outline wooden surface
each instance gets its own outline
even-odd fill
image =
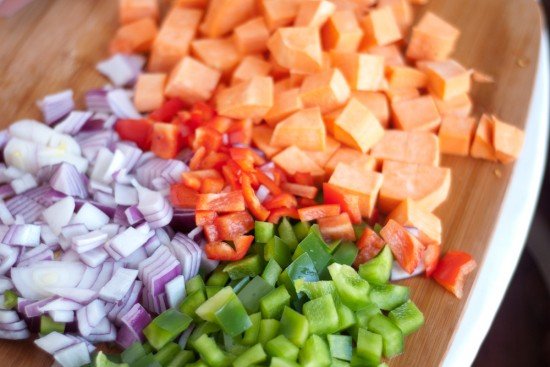
[[[107,82],[93,70],[95,63],[105,56],[106,45],[116,26],[116,0],[42,0],[36,2],[12,19],[0,21],[0,125],[5,126],[17,119],[25,117],[40,117],[34,101],[46,94],[72,87],[81,103],[82,92]],[[425,8],[432,10],[460,28],[462,32],[455,57],[466,65],[483,71],[495,77],[497,83],[476,86],[473,93],[477,114],[485,111],[495,113],[503,119],[521,127],[525,124],[536,68],[540,38],[540,17],[537,5],[531,0],[432,0]],[[454,168],[450,199],[436,211],[444,223],[443,248],[469,251],[481,266],[513,168],[473,159],[472,158],[443,157],[443,165]],[[406,339],[405,353],[391,361],[391,366],[438,366],[444,357],[475,280],[475,275],[468,278],[463,299],[457,300],[433,282],[420,277],[402,282],[412,287],[412,297],[426,316],[426,324],[420,331]],[[1,366],[49,366],[52,360],[29,342],[0,341]]]

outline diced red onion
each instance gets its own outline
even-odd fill
[[[58,121],[68,114],[74,109],[74,105],[73,94],[72,90],[67,90],[54,94],[49,95],[40,100],[36,102],[43,114],[44,120],[46,124],[50,125]]]
[[[13,323],[4,324],[0,324],[0,330],[5,331],[16,331],[27,330],[27,326],[25,322],[26,321],[20,320]]]
[[[42,186],[32,189],[24,193],[23,195],[43,206],[47,207],[51,205],[65,197],[66,195],[55,190],[48,185],[42,185]]]
[[[136,178],[140,184],[153,190],[152,180],[156,178],[163,178],[167,183],[169,185],[179,182],[181,179],[181,174],[190,170],[184,162],[175,160],[167,160],[153,157],[142,162],[138,161],[136,171]]]
[[[71,249],[67,249],[69,250],[64,251],[59,259],[60,260],[63,262],[78,262],[80,261],[80,257],[78,253],[75,251]]]
[[[77,343],[74,339],[68,336],[58,332],[52,332],[41,337],[36,339],[34,342],[38,347],[48,353],[53,355],[54,353]]]
[[[128,172],[132,170],[136,165],[140,158],[143,153],[144,152],[140,149],[133,143],[124,141],[120,142],[117,142],[116,146],[116,150],[120,150],[125,156],[125,160],[123,166]]]
[[[47,260],[53,260],[54,255],[53,252],[47,245],[42,244],[38,246],[31,249],[31,250],[21,254],[16,265],[22,267],[29,266],[37,262]]]
[[[108,238],[107,234],[99,230],[96,230],[80,235],[72,237],[71,241],[73,250],[80,254],[90,251],[102,245],[106,242]]]
[[[85,172],[88,167],[88,161],[82,156],[66,152],[62,152],[57,148],[43,147],[39,146],[36,150],[35,156],[38,167],[40,167],[62,163],[64,162],[72,164],[76,167],[79,172]]]
[[[121,319],[121,328],[117,339],[117,343],[124,348],[128,348],[134,342],[142,342],[144,339],[143,330],[151,321],[151,317],[149,314],[140,304],[136,303]]]
[[[22,340],[27,339],[31,336],[29,330],[10,331],[0,330],[0,339],[17,340]]]
[[[36,172],[40,167],[36,159],[37,151],[37,146],[35,143],[22,139],[13,136],[6,145],[3,152],[4,154],[4,160],[8,165],[13,166],[26,172]]]
[[[24,308],[23,314],[28,318],[39,317],[43,312],[48,311],[45,307],[50,304],[54,303],[53,309],[57,309],[63,301],[56,297],[50,297],[43,299],[27,304]],[[75,303],[69,302],[73,304]]]
[[[88,230],[84,224],[80,223],[76,223],[74,224],[70,224],[62,227],[61,231],[61,235],[59,238],[59,244],[63,250],[67,250],[71,247],[72,243],[72,238],[76,236],[82,235],[88,233]]]
[[[144,245],[143,247],[145,250],[148,256],[151,256],[162,244],[159,238],[158,234],[152,236]]]
[[[109,216],[107,215],[101,210],[95,206],[87,202],[78,210],[73,219],[73,223],[79,223],[83,224],[90,230],[96,230],[109,223]]]
[[[204,251],[203,251],[201,256],[200,263],[200,269],[206,273],[209,273],[213,271],[219,265],[219,261],[215,260],[209,259]]]
[[[86,317],[88,322],[91,327],[96,327],[102,320],[106,318],[107,314],[105,307],[105,303],[98,299],[96,299],[88,304],[87,306],[83,308],[84,312],[86,313]]]
[[[136,280],[133,285],[130,291],[127,293],[122,301],[114,305],[112,309],[109,312],[107,317],[113,322],[117,325],[121,325],[121,320],[124,315],[137,303],[141,295],[143,284],[140,280]]]
[[[101,182],[94,180],[90,180],[88,184],[89,191],[92,193],[100,192],[105,193],[111,195],[113,194],[113,190],[112,185]]]
[[[173,216],[170,225],[173,229],[177,231],[186,233],[192,230],[196,227],[195,220],[195,211],[192,209],[175,209],[173,212]]]
[[[52,320],[56,322],[67,323],[73,322],[75,319],[75,312],[73,311],[57,310],[53,310],[48,312],[48,314],[52,319]]]
[[[144,221],[144,218],[140,211],[137,209],[137,205],[132,205],[124,210],[124,212],[126,219],[130,226],[131,225],[135,225],[140,223]]]
[[[186,279],[190,279],[198,273],[202,251],[196,243],[188,237],[181,233],[177,233],[170,243],[169,247],[181,264],[183,269],[183,274]]]
[[[0,182],[4,183],[8,182],[8,183],[15,179],[22,177],[26,173],[25,171],[15,167],[11,166],[6,166],[6,165],[2,163],[0,167]]]
[[[10,270],[17,260],[18,252],[12,247],[2,243],[0,243],[0,275],[4,275]]]
[[[0,186],[0,199],[4,200],[4,199],[12,197],[15,193],[12,188],[11,185],[7,184]]]
[[[151,236],[149,233],[144,233],[132,227],[129,227],[123,232],[117,235],[110,240],[110,247],[119,254],[123,257],[129,256],[140,247],[144,245]]]
[[[391,271],[391,275],[390,277],[391,281],[396,281],[410,278],[418,275],[423,273],[425,271],[425,267],[423,262],[422,259],[412,274],[410,274],[403,269],[401,267],[396,261],[393,262],[393,266]]]
[[[7,143],[11,136],[10,135],[8,130],[4,130],[0,131],[0,149],[3,149]]]
[[[32,223],[40,216],[44,209],[44,206],[29,198],[24,195],[18,195],[6,201],[6,206],[11,213],[15,217],[21,215],[24,219],[26,223]]]
[[[166,295],[168,302],[168,306],[172,308],[177,307],[185,297],[186,293],[185,288],[185,280],[183,275],[180,275],[167,282],[165,287]]]
[[[83,176],[75,167],[75,166],[68,163],[62,163],[55,167],[55,170],[49,180],[51,187],[60,192],[70,196],[75,196],[81,198],[85,198],[88,196],[88,192],[85,180]]]
[[[194,329],[194,325],[192,324],[182,333],[178,340],[178,345],[179,345],[181,349],[185,349],[190,336]]]
[[[2,276],[0,276],[0,293],[2,293],[2,294],[6,291],[14,288],[14,286],[12,282],[9,278]]]
[[[57,352],[53,355],[56,362],[60,364],[63,367],[79,367],[91,363],[90,354],[87,346],[85,342],[81,342],[76,344],[71,345]]]
[[[71,288],[51,288],[49,289],[52,294],[56,295],[69,300],[83,304],[88,304],[93,300],[97,298],[98,294],[96,291],[90,289],[86,289],[75,287]]]
[[[99,130],[101,131],[82,132],[76,137],[81,147],[83,156],[89,161],[95,161],[98,153],[100,149],[107,146],[114,141],[119,139],[117,134],[111,130]]]
[[[106,261],[109,256],[107,252],[102,248],[97,248],[80,254],[80,258],[82,262],[91,267],[96,267]]]
[[[40,226],[36,225],[29,224],[19,225],[11,225],[9,230],[3,238],[2,242],[6,244],[18,246],[26,246],[33,247],[37,246],[40,242]]]
[[[88,91],[85,95],[85,103],[88,110],[97,112],[112,113],[111,109],[107,100],[107,96],[108,90],[104,89],[93,89]]]
[[[120,54],[116,54],[107,59],[97,63],[96,68],[99,72],[108,78],[115,86],[120,87],[131,84],[136,79],[140,69],[137,69],[131,62],[127,56]]]
[[[30,314],[28,310],[33,308],[34,304],[29,305],[25,308],[29,318],[30,317],[38,316],[45,312],[53,311],[57,310],[64,311],[75,311],[80,309],[84,306],[79,302],[65,298],[57,297],[53,297],[41,301],[37,301],[36,304],[39,304],[49,299],[50,301],[44,304],[42,304],[36,309],[36,313]]]
[[[139,264],[146,259],[148,258],[147,253],[144,247],[140,247],[130,255],[122,259],[121,262],[123,263],[124,267],[134,269],[138,269]]]
[[[114,269],[114,262],[110,261],[105,261],[102,265],[101,271],[100,271],[95,280],[95,281],[91,287],[91,289],[98,291],[111,279]]]
[[[32,174],[27,173],[19,177],[10,182],[13,189],[13,190],[16,194],[20,194],[30,189],[37,187],[37,183]]]
[[[8,310],[0,310],[0,324],[7,324],[19,321],[20,320],[19,316],[16,311]]]
[[[116,116],[120,118],[131,119],[137,119],[141,118],[141,116],[134,106],[127,92],[121,89],[116,89],[108,92],[107,95],[107,101],[110,108]]]
[[[139,271],[132,269],[120,268],[115,271],[110,281],[100,289],[99,294],[100,298],[108,302],[116,302],[121,300],[130,289],[133,283],[136,279]]]
[[[65,119],[55,126],[54,130],[60,133],[72,135],[76,135],[82,128],[87,121],[92,117],[93,113],[88,111],[85,112],[81,111],[72,111]]]
[[[42,216],[52,231],[55,235],[59,235],[61,233],[61,229],[65,226],[68,225],[73,215],[75,208],[75,201],[73,197],[67,196],[47,208],[42,212]]]
[[[115,203],[118,205],[132,206],[138,203],[138,195],[137,191],[134,187],[120,184],[115,184],[114,193]]]

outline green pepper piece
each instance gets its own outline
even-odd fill
[[[311,226],[309,222],[304,222],[300,221],[293,226],[293,228],[297,241],[302,241],[308,234],[311,227]]]
[[[399,327],[405,336],[410,334],[418,330],[424,323],[424,318],[423,314],[414,303],[410,300],[409,300],[400,306],[394,309],[388,313],[388,318],[395,324]]]
[[[260,299],[275,289],[272,285],[265,281],[265,279],[259,276],[255,276],[237,295],[244,306],[248,313],[252,313],[258,311],[260,307]]]
[[[196,340],[203,335],[210,335],[216,333],[220,331],[220,327],[218,324],[211,322],[204,322],[200,324],[192,331],[192,332],[189,338],[189,342],[190,344],[194,341]]]
[[[350,363],[349,362],[340,360],[334,358],[333,357],[332,362],[330,367],[349,367],[350,365]]]
[[[50,317],[46,315],[42,315],[40,319],[40,334],[45,335],[54,332],[64,333],[65,329],[65,323],[53,321]]]
[[[261,258],[263,258],[263,252],[264,244],[256,242],[254,242],[250,247],[247,253],[248,256],[257,255]]]
[[[215,312],[215,318],[217,323],[219,324],[223,331],[233,337],[247,330],[252,324],[252,323],[241,301],[236,297],[231,297],[231,299]]]
[[[289,307],[285,307],[281,319],[281,334],[288,338],[292,343],[298,347],[302,347],[307,339],[309,332],[309,323],[307,318],[303,315],[297,312]]]
[[[230,360],[224,351],[222,351],[213,339],[205,334],[204,334],[196,340],[192,342],[193,347],[199,354],[201,358],[205,362],[210,366],[218,367],[219,366],[226,366],[230,365]]]
[[[299,348],[297,347],[289,340],[283,335],[280,335],[266,343],[265,349],[268,354],[272,357],[278,357],[286,359],[291,361],[295,361],[298,357],[299,352]]]
[[[342,240],[338,239],[339,240],[334,240],[327,244],[328,250],[332,256],[339,247],[342,242]]]
[[[263,318],[272,318],[279,319],[281,316],[285,306],[290,305],[290,295],[287,290],[284,286],[280,286],[269,293],[260,299],[260,307],[262,314]]]
[[[203,279],[200,275],[196,275],[190,279],[186,282],[185,287],[187,294],[190,294],[195,292],[198,290],[202,290],[205,288],[205,284]]]
[[[139,359],[143,357],[147,354],[143,347],[141,343],[137,342],[135,342],[128,348],[124,350],[121,354],[122,361],[126,363],[131,364]]]
[[[323,237],[322,235],[318,224],[312,224],[310,227],[309,233],[308,234],[314,233],[318,235],[318,236],[322,238]]]
[[[268,342],[274,338],[279,334],[280,324],[279,320],[273,319],[264,319],[260,321],[260,327],[258,337],[258,342],[264,345]]]
[[[259,255],[254,255],[252,256],[248,256],[239,261],[232,262],[225,266],[223,271],[227,273],[232,280],[241,279],[247,276],[253,277],[260,274],[262,270],[263,262]]]
[[[180,304],[178,308],[180,312],[192,318],[196,322],[201,321],[201,319],[196,313],[197,308],[201,306],[207,300],[206,297],[204,287],[188,294]]]
[[[362,236],[367,226],[366,223],[363,222],[358,224],[353,224],[353,227],[355,234],[356,239],[360,239]]]
[[[303,305],[303,313],[308,320],[310,333],[320,335],[329,334],[336,331],[338,329],[339,323],[338,315],[334,301],[331,295],[327,295],[311,300]]]
[[[405,302],[409,299],[409,288],[404,286],[393,284],[378,284],[372,283],[369,295],[372,302],[376,304],[380,309],[390,311],[388,310],[392,310]]]
[[[109,356],[105,355],[101,350],[96,356],[94,360],[94,366],[97,367],[128,367],[130,366],[126,363],[121,363],[115,362],[108,357],[112,358],[115,356]]]
[[[335,358],[342,360],[350,361],[352,357],[352,352],[353,348],[352,343],[352,337],[347,335],[328,335],[327,338],[331,355],[334,359]]]
[[[379,236],[381,229],[382,231],[383,226],[381,224],[377,223],[375,223],[373,227],[373,229]]]
[[[197,308],[195,312],[198,316],[204,320],[214,322],[216,322],[215,313],[232,298],[236,296],[232,288],[227,286],[214,295],[212,298],[210,298]]]
[[[269,261],[272,259],[276,260],[279,265],[283,268],[289,265],[291,261],[291,257],[290,250],[287,244],[282,241],[278,236],[274,236],[265,244],[264,249],[264,260]]]
[[[300,365],[298,363],[281,358],[277,357],[275,357],[271,359],[271,364],[268,366],[273,367],[300,367]]]
[[[308,367],[323,367],[321,366],[329,367],[331,363],[331,358],[329,349],[326,343],[320,336],[313,334],[308,338],[303,347],[300,351],[299,356],[299,361],[301,366]]]
[[[370,364],[375,365],[379,365],[383,349],[383,338],[381,335],[371,332],[364,328],[360,328],[358,332],[357,348],[356,350],[357,356],[368,362]]]
[[[171,342],[167,344],[156,353],[154,357],[162,366],[167,366],[175,357],[181,350],[181,349],[178,344],[174,343],[175,342]]]
[[[148,354],[136,361],[132,364],[132,367],[162,367],[160,363],[155,359],[153,354],[151,353],[149,354]]]
[[[246,346],[242,345],[242,336],[239,334],[235,336],[232,336],[224,332],[221,334],[223,341],[223,345],[226,351],[234,355],[238,355],[246,350],[247,348]]]
[[[297,293],[304,293],[310,300],[318,298],[328,294],[334,297],[338,295],[333,281],[324,281],[308,282],[303,279],[298,279],[294,281],[294,286]]]
[[[245,331],[242,339],[242,343],[246,345],[253,345],[257,343],[260,329],[260,323],[262,318],[260,312],[259,312],[249,316],[252,323],[251,327]]]
[[[331,254],[329,253],[328,248],[322,237],[313,231],[309,231],[311,232],[299,243],[293,256],[293,260],[295,260],[301,255],[305,253],[309,255],[315,266],[317,273],[321,273],[326,266],[329,262],[331,258]]]
[[[155,349],[154,348],[149,342],[144,342],[142,345],[143,349],[145,353],[145,355],[153,353]]]
[[[255,226],[254,233],[255,241],[259,242],[260,243],[267,243],[270,239],[274,237],[275,233],[275,228],[274,224],[269,222],[255,221]]]
[[[266,361],[267,356],[261,344],[258,343],[244,352],[233,361],[233,367],[247,367],[252,365],[256,363],[260,363]]]
[[[211,274],[208,279],[206,283],[206,286],[217,286],[224,287],[227,283],[229,279],[229,277],[227,273],[223,271],[223,267],[217,267]]]
[[[328,268],[330,274],[333,280],[341,300],[347,306],[353,310],[359,310],[367,304],[369,303],[369,283],[360,277],[354,269],[349,266],[333,263]]]
[[[282,272],[282,269],[275,259],[270,259],[272,260],[269,260],[262,274],[262,279],[263,277],[266,281],[266,282],[273,286],[275,286],[276,283],[279,277]]]
[[[360,327],[367,328],[368,326],[368,322],[373,316],[381,314],[381,312],[379,308],[376,304],[372,303],[368,303],[366,306],[356,312],[356,317],[358,326]]]
[[[369,321],[368,330],[373,332],[382,336],[383,344],[383,355],[388,358],[390,358],[399,354],[403,351],[403,345],[404,339],[401,331],[390,319],[383,315],[374,315]]]
[[[340,302],[336,303],[336,308],[338,315],[339,322],[337,331],[345,330],[355,325],[357,321],[354,313],[351,309]]]
[[[379,253],[379,254],[370,260],[360,266],[358,272],[361,277],[369,282],[381,284],[388,282],[390,278],[393,261],[393,257],[389,246],[385,246]]]
[[[319,277],[315,265],[308,254],[304,253],[292,262],[281,274],[279,278],[279,283],[284,285],[294,298],[297,296],[296,291],[294,287],[293,281],[299,279],[303,279],[306,281],[318,281]]]
[[[333,261],[340,264],[347,265],[351,266],[353,264],[358,253],[358,248],[353,242],[343,241],[334,252],[332,256]]]
[[[222,289],[224,288],[221,286],[206,286],[205,289],[205,291],[207,299],[211,298],[212,297]]]
[[[167,366],[168,367],[183,367],[194,360],[195,358],[193,352],[192,352],[188,350],[182,350],[178,352],[178,353]]]
[[[14,291],[10,290],[6,290],[4,293],[4,308],[7,309],[11,309],[17,306],[18,301],[18,297],[16,293]]]
[[[298,245],[298,241],[295,234],[291,224],[285,216],[280,223],[278,227],[278,233],[283,242],[286,243],[290,250],[295,250],[297,245]]]
[[[229,284],[233,289],[234,292],[236,293],[240,292],[250,281],[251,279],[250,277],[246,277],[241,279],[236,280],[232,280]]]
[[[146,327],[142,330],[150,344],[157,350],[159,350],[182,333],[183,331],[187,329],[192,321],[192,318],[174,309],[169,309],[158,316]]]
[[[187,364],[185,367],[211,367],[208,364],[201,360],[197,361],[196,362]]]

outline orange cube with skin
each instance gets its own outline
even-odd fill
[[[389,66],[387,69],[387,77],[390,89],[422,88],[426,87],[428,83],[428,78],[426,74],[420,70],[412,67],[406,66]]]
[[[406,100],[414,99],[415,98],[420,97],[420,93],[418,89],[410,87],[411,88],[391,88],[384,91],[384,92],[389,100],[390,104],[401,101]]]
[[[138,76],[134,91],[134,105],[139,112],[149,112],[161,107],[165,100],[164,95],[164,91],[167,75],[163,73],[143,73]]]
[[[425,71],[428,78],[428,87],[431,93],[443,100],[449,100],[455,97],[466,94],[469,92],[471,85],[471,73],[456,61],[449,59],[450,60],[426,62],[424,64]]]
[[[259,149],[265,154],[268,159],[280,152],[282,148],[272,146],[270,143],[271,137],[273,133],[273,129],[267,126],[268,125],[257,125],[253,127],[252,140],[255,146]]]
[[[267,50],[267,44],[270,34],[266,24],[262,17],[256,17],[236,27],[233,33],[233,40],[238,50],[242,54],[247,54],[259,52],[263,52]]]
[[[392,108],[394,119],[395,127],[402,130],[436,131],[442,121],[432,96],[422,96],[420,97],[392,102]]]
[[[456,42],[460,34],[459,30],[441,18],[431,12],[427,12],[413,29],[411,38],[407,48],[406,55],[409,58],[415,60],[431,60],[435,61],[447,59],[454,50]]]
[[[275,61],[281,66],[290,70],[307,74],[320,71],[323,63],[323,59],[320,36],[317,29],[309,27],[288,27],[277,29],[273,35],[269,38],[267,45]]]
[[[442,122],[438,133],[441,150],[442,153],[463,156],[468,156],[475,131],[476,125],[474,118],[453,116],[446,116],[442,118]]]
[[[170,72],[175,65],[188,53],[191,42],[194,38],[197,32],[198,26],[203,14],[202,10],[173,7],[166,16],[156,37],[153,44],[148,64],[148,70],[155,72]]]
[[[331,136],[327,135],[325,139],[326,140],[325,149],[321,151],[305,150],[306,154],[321,167],[324,168],[327,163],[334,154],[340,148],[341,144],[333,138]]]
[[[232,75],[231,84],[234,85],[244,81],[250,80],[253,76],[268,76],[272,67],[271,63],[266,61],[260,56],[253,55],[249,55],[244,57],[234,71]]]
[[[497,160],[506,164],[515,161],[519,156],[524,140],[524,132],[513,125],[503,122],[493,116],[494,123],[493,130],[493,143]]]
[[[274,30],[280,27],[286,26],[293,23],[295,18],[297,15],[300,2],[296,0],[259,0],[260,7],[264,18],[269,29]]]
[[[431,212],[446,200],[450,189],[451,179],[451,170],[448,168],[429,165],[391,161],[384,161],[382,171],[384,178],[378,201],[378,207],[384,213],[389,213],[393,210],[404,200],[409,198],[415,201],[426,210]]]
[[[274,79],[278,80],[283,79],[289,79],[290,84],[292,84],[292,88],[296,86],[290,78],[290,70],[285,67],[281,66],[276,60],[272,53],[269,53],[268,60],[272,65],[271,75]]]
[[[203,22],[200,27],[200,31],[207,36],[211,38],[219,37],[228,33],[239,25],[253,17],[257,12],[256,0],[210,0]]]
[[[383,183],[383,175],[377,172],[356,165],[352,165],[344,163],[339,163],[336,167],[329,180],[328,183],[337,187],[347,190],[360,196],[360,209],[362,217],[371,217],[373,213],[378,195]]]
[[[300,2],[297,14],[294,22],[294,26],[301,27],[312,27],[319,28],[333,15],[336,10],[336,5],[327,0],[313,0],[309,1]]]
[[[207,7],[208,3],[209,0],[176,0],[172,2],[173,7],[180,7],[189,8],[204,9]]]
[[[356,14],[352,11],[346,10],[348,11],[337,11],[330,17],[323,27],[321,33],[322,34],[323,46],[325,50],[332,50],[348,52],[356,52],[363,38],[363,32],[357,20]]]
[[[273,78],[257,76],[251,79],[221,91],[218,95],[216,101],[216,105],[219,115],[237,119],[244,119],[249,118],[254,119],[263,118],[273,105]]]
[[[111,54],[120,53],[140,53],[149,51],[157,35],[158,29],[155,21],[150,18],[143,18],[141,19],[121,26],[117,31],[109,46],[109,50]]]
[[[423,245],[426,246],[432,244],[441,244],[442,234],[442,224],[440,219],[435,215],[416,203],[414,200],[409,199],[405,199],[388,215],[387,220],[393,220],[405,227],[415,227],[418,231],[418,238]]]
[[[390,114],[388,101],[386,97],[383,93],[378,92],[362,91],[352,91],[351,97],[356,99],[367,107],[376,117],[382,126],[386,129],[389,127],[389,120]]]
[[[330,112],[323,115],[323,118],[327,132],[328,133],[332,135],[334,135],[334,123],[336,119],[341,113],[343,109],[343,107],[342,107]]]
[[[348,165],[361,167],[368,170],[374,171],[376,168],[376,161],[374,158],[355,149],[344,147],[340,147],[331,157],[324,166],[327,175],[331,175],[339,163],[344,163]]]
[[[205,38],[203,39],[198,39],[191,42],[191,49],[194,56],[205,64],[224,73],[231,72],[240,61],[240,55],[231,38]]]
[[[381,56],[384,57],[384,63],[386,67],[393,66],[405,66],[405,61],[401,51],[398,45],[394,44],[390,44],[383,46],[372,46],[365,48],[360,48],[360,52],[367,52],[368,54]]]
[[[350,89],[342,72],[338,69],[330,69],[325,71],[307,76],[302,85],[300,91],[300,96],[305,107],[313,107],[318,106],[323,114],[330,112],[345,104],[349,98],[350,94]]]
[[[308,150],[323,151],[326,147],[326,133],[325,126],[323,122],[319,107],[313,107],[300,110],[291,115],[276,125],[271,140],[271,145],[278,147],[286,147],[294,145],[303,150]]]
[[[212,96],[216,88],[221,77],[221,72],[212,68],[191,57],[186,56],[179,62],[171,73],[165,89],[166,96],[173,98],[177,97],[188,103],[193,103],[199,101],[209,100]]]
[[[324,177],[324,170],[303,151],[299,148],[295,146],[290,146],[272,157],[273,162],[284,170],[287,174],[292,175],[296,174],[297,172],[308,173],[315,177]]]
[[[390,7],[394,15],[398,25],[403,35],[406,35],[413,21],[413,10],[409,0],[378,0],[378,6],[379,8],[387,6]]]
[[[357,149],[365,153],[384,136],[384,129],[371,111],[363,104],[352,97],[340,114],[336,119],[334,123],[334,137],[339,141],[347,145]]]
[[[285,77],[285,78],[277,80],[274,84],[274,93],[276,97],[279,93],[280,93],[288,91],[288,90],[296,88],[293,84],[290,78],[291,77]],[[273,62],[271,62],[272,66],[273,69]]]
[[[384,58],[380,56],[371,55],[364,53],[333,51],[330,54],[333,67],[337,68],[344,74],[349,85],[353,90],[370,91],[380,90],[384,77]]]
[[[399,26],[392,10],[390,7],[384,7],[371,10],[361,21],[365,36],[365,45],[376,45],[383,46],[397,41],[402,38],[401,32]]]
[[[462,94],[451,98],[447,100],[443,100],[435,97],[434,99],[437,108],[442,117],[447,116],[468,117],[471,113],[473,108],[473,104],[471,99],[468,94]]]
[[[119,22],[122,24],[127,24],[145,18],[151,18],[158,21],[159,13],[158,0],[119,0]]]
[[[370,155],[380,161],[385,161],[387,160],[438,166],[440,159],[440,144],[437,136],[430,132],[414,131],[388,130],[380,141],[372,149]]]
[[[494,121],[490,115],[484,114],[481,117],[477,126],[472,145],[470,149],[470,155],[475,158],[479,158],[493,161],[497,160],[493,143],[493,139]]]
[[[302,101],[300,97],[300,88],[293,88],[288,90],[280,92],[275,92],[274,103],[272,108],[267,113],[264,118],[269,126],[273,127],[279,122],[283,120],[291,115],[296,112],[304,108]]]

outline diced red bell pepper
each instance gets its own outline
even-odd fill
[[[303,198],[314,199],[316,196],[318,191],[317,187],[313,186],[286,182],[281,185],[282,189],[292,194]]]
[[[423,256],[424,263],[425,267],[425,273],[427,277],[431,276],[437,267],[439,261],[441,250],[441,245],[434,243],[432,243],[427,245],[424,251]]]
[[[182,175],[182,179],[186,180],[189,176],[190,177],[196,178],[202,181],[203,179],[208,178],[220,178],[222,177],[220,173],[217,170],[213,169],[201,169],[203,170],[198,170],[183,172]]]
[[[230,186],[233,190],[239,190],[241,187],[238,176],[236,174],[228,165],[224,165],[222,168],[222,173],[226,181]]]
[[[353,224],[361,223],[362,220],[360,208],[360,197],[350,192],[344,190],[328,183],[323,183],[323,195],[325,204],[336,204],[340,205],[342,211],[347,212]]]
[[[252,136],[253,123],[251,119],[243,119],[241,120],[235,121],[232,125],[228,130],[228,136],[229,144],[233,145],[236,144],[241,144],[250,145]]]
[[[217,151],[222,144],[222,134],[213,128],[207,127],[200,127],[195,130],[195,134],[193,143],[192,147],[195,150],[202,146],[208,151]]]
[[[228,154],[220,152],[209,151],[203,158],[200,164],[202,168],[207,169],[212,169],[221,170],[222,168],[230,158]]]
[[[245,234],[254,228],[254,220],[250,214],[246,211],[241,212],[237,212],[224,215],[216,218],[214,223],[217,227],[220,239],[223,240],[232,240],[240,236]]]
[[[143,150],[148,150],[151,148],[153,128],[153,122],[149,120],[145,119],[120,119],[116,122],[115,129],[121,139],[131,141],[137,144],[138,147]]]
[[[213,242],[220,241],[220,237],[217,226],[213,223],[208,223],[210,224],[205,224],[203,227],[203,232],[207,241],[209,242]]]
[[[315,206],[318,204],[314,199],[304,198],[303,197],[297,199],[298,205],[298,207],[306,207]]]
[[[235,161],[243,171],[248,172],[252,172],[254,169],[254,155],[251,149],[247,148],[242,148],[238,147],[229,149],[229,154],[230,152],[231,159]]]
[[[277,195],[281,193],[282,192],[281,188],[277,185],[275,181],[273,180],[263,172],[259,170],[255,171],[255,175],[260,184],[264,185],[272,194]]]
[[[268,222],[276,224],[280,221],[281,218],[286,217],[294,219],[299,219],[299,216],[297,211],[296,208],[286,208],[282,207],[284,208],[279,208],[272,210],[267,220]]]
[[[389,246],[396,260],[403,269],[411,275],[419,263],[424,247],[416,237],[411,234],[401,225],[392,219],[391,218],[381,230],[380,235]]]
[[[189,162],[189,168],[192,170],[197,170],[201,168],[201,163],[207,152],[206,151],[205,147],[201,146],[195,152],[195,153]]]
[[[339,215],[321,218],[317,220],[321,234],[325,237],[334,240],[340,239],[345,240],[355,241],[355,234],[350,218],[346,212],[339,214]]]
[[[281,192],[280,194],[274,195],[266,199],[263,204],[267,209],[272,210],[278,208],[295,208],[297,205],[297,201],[294,196],[290,194],[285,192]]]
[[[222,116],[217,116],[203,125],[215,129],[222,134],[226,133],[232,125],[234,122],[234,120],[230,118]]]
[[[170,201],[174,207],[195,209],[198,199],[198,194],[194,191],[190,189],[183,184],[175,184],[170,187]]]
[[[225,185],[225,182],[223,178],[219,177],[217,178],[207,178],[203,179],[200,190],[201,193],[220,193],[223,189]]]
[[[245,202],[247,207],[254,216],[256,218],[261,221],[265,221],[269,217],[270,213],[262,204],[256,195],[251,183],[251,178],[246,174],[241,177],[242,190]]]
[[[373,226],[378,223],[379,223],[380,219],[380,213],[378,208],[376,207],[374,208],[373,208],[371,216],[369,217],[367,221],[369,225]]]
[[[454,294],[457,298],[461,298],[463,294],[464,279],[466,275],[473,271],[477,265],[475,261],[471,255],[467,253],[458,251],[448,251],[439,261],[439,263],[432,275],[435,280],[446,289]]]
[[[310,173],[302,172],[296,172],[293,177],[295,183],[303,185],[313,186],[315,183],[315,181],[313,177]]]
[[[196,102],[192,107],[190,111],[190,116],[189,123],[191,127],[196,128],[204,125],[210,121],[216,116],[216,112],[213,107],[208,104],[204,102]]]
[[[245,235],[237,238],[233,241],[234,247],[229,244],[225,242],[210,242],[206,244],[205,248],[205,252],[208,258],[213,260],[228,261],[234,261],[242,259],[246,254],[252,243],[254,239],[254,236]]]
[[[182,176],[182,184],[195,191],[199,191],[201,187],[201,179],[195,176],[188,175],[190,176]]]
[[[209,194],[199,194],[196,207],[196,210],[210,210],[218,212],[239,212],[245,210],[245,201],[243,196],[243,192],[239,190],[240,191],[232,191],[227,193]]]
[[[203,211],[197,210],[195,213],[195,222],[197,226],[203,226],[207,224],[212,224],[217,217],[217,213],[214,211]]]
[[[298,209],[298,214],[301,221],[309,221],[331,216],[335,216],[340,214],[340,206],[335,204],[325,204],[321,205],[316,205],[302,208]]]
[[[361,237],[356,244],[358,248],[358,254],[353,265],[357,268],[362,264],[370,260],[376,256],[381,251],[385,244],[384,240],[373,230],[367,226],[364,231]]]
[[[171,122],[178,112],[185,108],[185,103],[178,98],[173,98],[168,100],[158,109],[152,112],[149,116],[153,120],[161,122]]]
[[[175,125],[159,122],[153,124],[153,134],[151,147],[151,151],[161,158],[168,159],[172,159],[180,152],[181,148],[179,130]]]

